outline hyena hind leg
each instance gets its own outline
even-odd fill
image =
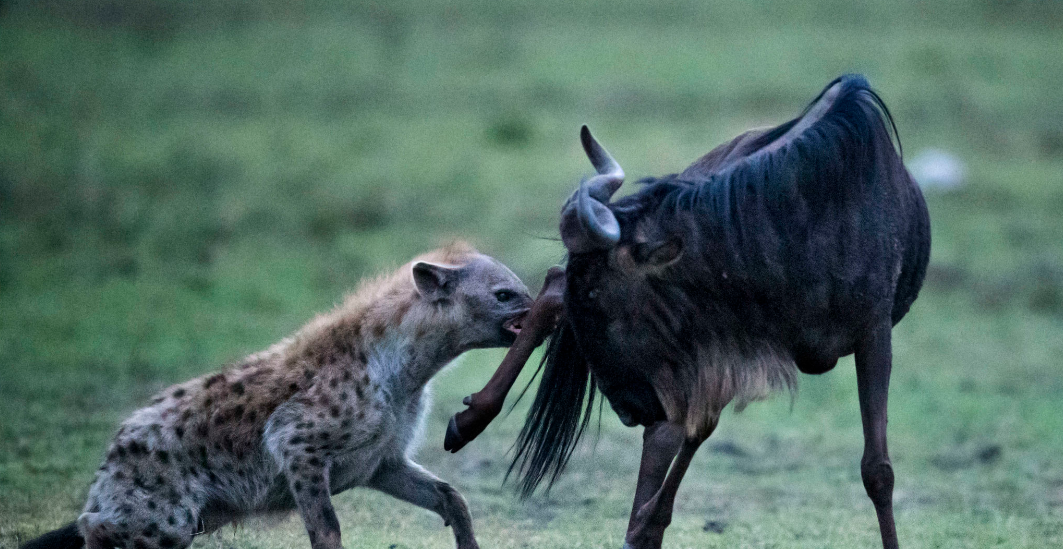
[[[182,525],[169,525],[165,519],[161,524],[155,520],[137,521],[135,526],[129,525],[120,526],[112,522],[100,519],[98,513],[83,513],[78,520],[79,529],[85,537],[85,549],[113,549],[117,547],[127,549],[184,549],[191,545],[193,532]]]
[[[453,528],[458,549],[479,549],[473,533],[472,523],[466,502],[458,491],[417,464],[404,458],[385,461],[369,481],[368,486],[402,500],[437,513],[444,519],[445,523]]]

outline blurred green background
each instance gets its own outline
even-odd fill
[[[935,233],[932,265],[922,297],[896,331],[890,431],[900,539],[904,547],[1059,547],[1063,540],[1063,2],[1040,0],[747,2],[737,0],[591,1],[293,0],[0,0],[0,547],[6,548],[74,519],[116,424],[157,390],[265,347],[336,302],[364,276],[397,266],[422,251],[461,236],[514,268],[534,288],[564,253],[555,233],[559,204],[590,169],[577,142],[579,124],[588,123],[633,178],[675,172],[738,131],[791,118],[834,76],[864,72],[894,112],[908,158],[926,148],[949,150],[966,164],[965,186],[927,194]],[[725,417],[683,484],[666,547],[874,547],[878,528],[858,476],[862,439],[851,359],[826,376],[805,377],[795,404],[782,397]],[[437,382],[436,402],[419,460],[464,491],[483,547],[620,547],[637,468],[640,431],[622,428],[608,410],[554,491],[522,505],[501,481],[523,408],[497,423],[458,456],[440,450],[445,421],[487,378],[503,353],[483,350],[464,357]],[[451,547],[451,534],[436,517],[363,489],[335,497],[347,547]],[[196,547],[307,547],[298,519],[266,525],[255,522],[196,541]]]

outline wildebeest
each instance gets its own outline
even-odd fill
[[[596,391],[600,391],[626,426],[645,425],[641,466],[624,547],[659,548],[671,516],[675,493],[695,451],[713,433],[723,409],[733,401],[736,407],[794,385],[797,371],[817,375],[832,370],[839,358],[854,353],[865,442],[860,473],[877,513],[884,547],[897,548],[892,506],[893,473],[886,443],[887,394],[891,367],[891,330],[914,302],[925,274],[930,248],[930,219],[921,192],[905,168],[890,136],[897,133],[890,112],[862,76],[846,75],[830,83],[799,117],[771,129],[747,132],[708,153],[680,174],[644,179],[637,193],[609,202],[625,178],[621,168],[584,127],[580,139],[598,174],[584,181],[563,207],[559,229],[567,252],[563,317],[549,346],[538,391],[518,441],[514,469],[520,472],[523,494],[528,495],[544,480],[556,480],[590,418]]]

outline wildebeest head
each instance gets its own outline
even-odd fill
[[[577,329],[588,340],[595,334],[594,341],[585,341],[582,346],[604,351],[615,351],[618,345],[625,347],[622,355],[637,361],[645,359],[647,354],[675,352],[675,337],[682,329],[673,315],[686,309],[673,301],[681,297],[674,283],[661,284],[669,276],[668,269],[680,260],[684,250],[684,233],[676,230],[672,219],[661,223],[657,199],[650,183],[642,191],[612,204],[610,200],[623,182],[625,172],[583,125],[581,132],[582,145],[597,174],[583,181],[562,209],[560,228],[562,240],[569,253],[566,305],[571,320],[578,323],[591,322],[597,325],[592,329]],[[625,423],[637,422],[621,409],[616,409]],[[623,367],[624,359],[611,358],[616,367]]]
[[[654,234],[644,227],[631,242],[620,243],[622,232],[620,222],[609,206],[609,201],[622,184],[625,176],[623,169],[591,134],[587,126],[583,126],[580,135],[583,147],[597,174],[583,182],[568,200],[562,210],[560,231],[563,243],[571,254],[607,253],[614,257],[615,267],[634,276],[654,271],[674,261],[682,250],[682,242],[677,238]]]

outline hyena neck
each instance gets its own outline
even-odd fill
[[[364,343],[370,377],[393,392],[411,394],[423,389],[437,373],[466,350],[460,346],[458,334],[439,323],[427,322],[421,315],[411,314],[399,322],[384,328],[379,337],[368,338]]]
[[[425,341],[438,339],[433,335],[414,338],[412,334],[396,329],[388,331],[379,339],[369,342],[366,347],[367,368],[370,378],[394,396],[414,394],[423,389],[438,372],[461,353],[443,341]]]
[[[365,369],[376,383],[396,396],[400,393],[411,394],[423,388],[435,374],[464,351],[449,315],[427,313],[417,306],[414,292],[394,290],[367,301],[356,295],[331,313],[320,316],[303,328],[288,349],[288,358],[302,363],[344,368]]]

